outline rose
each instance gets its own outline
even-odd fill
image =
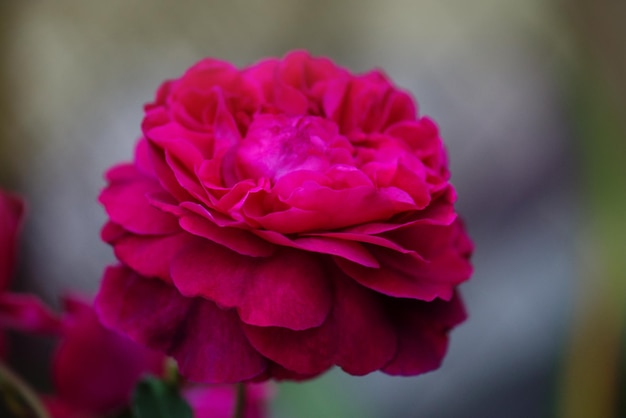
[[[132,393],[140,379],[148,374],[159,376],[164,375],[166,358],[160,353],[148,349],[102,326],[90,305],[81,298],[73,295],[66,295],[64,301],[65,313],[62,318],[62,326],[58,333],[59,342],[52,359],[52,374],[55,392],[51,395],[44,396],[45,405],[52,418],[83,418],[107,416],[114,416],[129,407]],[[235,408],[235,387],[231,386],[183,385],[182,395],[190,404],[195,418],[230,418]],[[247,387],[246,418],[261,418],[265,416],[264,409],[267,391],[264,386],[256,385]]]
[[[1,331],[5,329],[15,329],[33,332],[47,333],[56,331],[59,325],[58,320],[55,315],[46,308],[37,297],[27,294],[19,294],[9,292],[10,283],[15,267],[19,234],[26,206],[21,198],[0,189],[0,356],[5,356],[8,348],[4,335]]]
[[[177,79],[163,83],[154,102],[147,105],[133,164],[120,164],[107,172],[108,185],[99,196],[110,218],[101,234],[112,247],[121,264],[106,270],[96,304],[103,323],[146,345],[176,357],[182,374],[195,381],[231,382],[272,377],[300,379],[316,376],[336,364],[356,376],[378,370],[391,374],[414,375],[438,368],[447,347],[448,331],[466,317],[455,287],[470,277],[471,244],[452,206],[456,195],[450,183],[446,156],[436,125],[427,117],[417,117],[414,101],[378,71],[356,76],[323,58],[311,58],[306,52],[294,52],[281,59],[268,59],[240,71],[224,62],[206,58]]]

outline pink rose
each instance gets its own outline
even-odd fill
[[[107,173],[108,184],[99,197],[110,218],[101,235],[113,247],[120,264],[106,270],[96,304],[103,323],[177,359],[182,374],[195,381],[230,382],[276,378],[306,379],[337,365],[350,374],[361,375],[377,370],[396,375],[414,375],[438,368],[446,350],[449,330],[466,318],[455,288],[470,277],[472,245],[454,210],[455,191],[450,184],[446,154],[435,123],[427,117],[418,117],[414,100],[378,71],[356,76],[325,58],[313,58],[304,52],[292,52],[282,59],[267,59],[240,71],[226,62],[205,58],[178,79],[165,82],[146,109],[134,162],[115,166]]]
[[[33,332],[41,332],[45,333],[56,332],[59,325],[58,318],[44,306],[38,298],[32,295],[12,293],[8,291],[15,267],[17,256],[18,238],[25,210],[22,199],[0,189],[0,358],[5,356],[8,348],[4,335],[1,331],[5,329],[15,329]]]

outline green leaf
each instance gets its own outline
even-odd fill
[[[178,388],[168,384],[163,381],[153,377],[147,377],[138,383],[133,394],[132,407],[133,417],[138,418],[193,418],[193,414],[191,409],[187,402],[181,397]]]

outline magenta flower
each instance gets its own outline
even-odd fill
[[[107,172],[108,185],[99,197],[110,218],[101,235],[112,247],[121,264],[107,268],[96,303],[103,323],[152,348],[176,357],[182,374],[191,380],[217,383],[276,378],[306,379],[337,365],[350,374],[361,375],[377,370],[394,375],[415,375],[438,368],[445,353],[449,330],[466,318],[456,287],[471,275],[470,255],[473,248],[454,210],[455,191],[450,184],[446,154],[434,121],[418,116],[414,101],[378,71],[356,76],[325,58],[313,58],[304,52],[292,52],[283,59],[267,59],[240,71],[228,63],[210,59],[201,61],[176,80],[164,82],[154,102],[147,105],[133,163],[118,165]]]

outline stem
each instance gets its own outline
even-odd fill
[[[4,387],[11,389],[18,393],[20,395],[21,399],[35,414],[36,418],[51,418],[36,394],[25,382],[1,362],[0,363],[0,389],[4,390]]]
[[[246,400],[246,388],[244,383],[237,383],[236,386],[236,393],[235,408],[233,418],[244,418],[245,414]]]
[[[179,389],[181,384],[181,377],[178,370],[178,366],[176,360],[170,357],[168,357],[165,362],[164,369],[164,376],[163,380],[171,386],[175,388]]]

